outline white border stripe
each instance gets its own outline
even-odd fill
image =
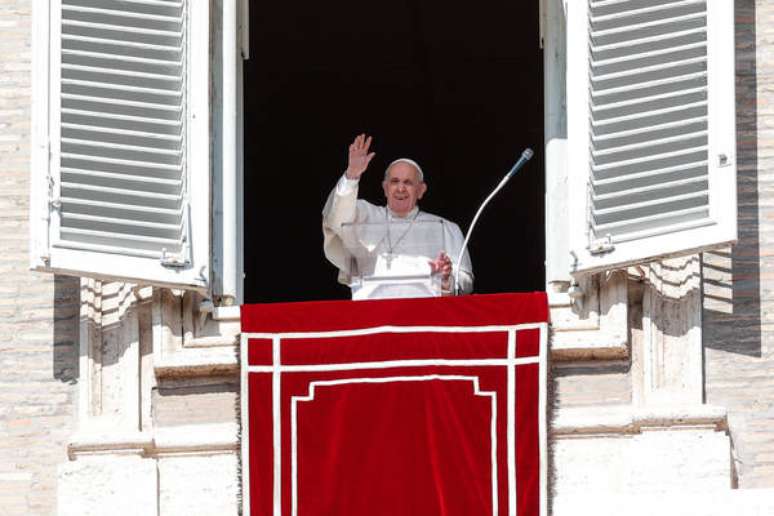
[[[508,354],[507,381],[507,450],[508,476],[508,512],[509,516],[516,516],[516,462],[515,449],[516,433],[515,422],[516,418],[515,409],[516,398],[515,379],[516,331],[512,330],[508,334]]]
[[[282,498],[282,485],[281,481],[282,469],[281,454],[282,456],[281,437],[281,382],[280,359],[281,355],[280,350],[280,338],[275,336],[272,340],[273,367],[272,378],[272,401],[273,435],[274,462],[273,493],[274,501],[273,508],[274,516],[282,516],[281,500]]]
[[[510,366],[539,363],[539,356],[523,357],[515,359],[420,359],[367,362],[361,362],[330,364],[284,365],[278,367],[270,366],[248,366],[249,372],[262,373],[272,373],[278,370],[283,373],[290,372],[315,372],[340,371],[366,369],[383,369],[403,367],[425,367],[448,366]]]
[[[497,395],[496,391],[485,391],[492,394],[492,412],[490,433],[492,472],[491,470],[492,492],[492,502],[493,516],[499,516],[499,498],[498,494],[499,482],[498,472],[497,449],[497,410]],[[474,385],[474,392],[478,393],[479,388],[478,381],[478,377],[476,377],[476,381]]]
[[[517,331],[529,329],[538,329],[545,323],[524,323],[526,324],[510,325],[470,326],[394,326],[390,325],[358,329],[315,332],[286,332],[268,333],[264,332],[252,333],[242,333],[251,338],[261,338],[270,339],[276,337],[283,339],[304,339],[327,338],[354,336],[360,336],[383,333],[477,333]]]
[[[543,323],[540,328],[539,369],[539,412],[538,416],[539,428],[540,472],[540,516],[548,516],[548,470],[547,413],[548,352],[548,323]]]
[[[291,415],[292,461],[291,466],[292,496],[291,515],[297,516],[298,512],[297,445],[297,405],[299,401],[306,402],[315,400],[316,387],[328,387],[356,383],[381,383],[427,381],[439,380],[444,381],[470,381],[473,385],[473,395],[478,396],[485,396],[490,397],[491,407],[490,427],[491,449],[490,457],[492,472],[491,482],[492,486],[492,502],[493,516],[499,516],[498,503],[497,450],[497,391],[480,391],[479,377],[475,376],[449,375],[433,375],[388,377],[374,378],[369,377],[314,381],[309,383],[307,396],[292,396],[291,401]]]
[[[240,402],[241,410],[241,437],[242,499],[242,514],[246,516],[250,516],[250,471],[249,438],[250,434],[249,419],[249,402],[248,398],[249,394],[248,381],[249,372],[247,367],[248,359],[248,346],[249,338],[243,334],[240,338],[240,348],[241,370],[240,374],[241,390]]]

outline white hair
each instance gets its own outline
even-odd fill
[[[399,158],[390,163],[386,169],[385,168],[384,179],[385,181],[389,179],[389,171],[393,165],[400,163],[405,163],[410,165],[414,167],[417,171],[418,177],[420,183],[424,182],[424,175],[422,170],[418,163],[411,159],[407,158]]]

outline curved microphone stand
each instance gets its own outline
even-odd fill
[[[481,214],[486,206],[490,201],[505,185],[516,173],[534,154],[531,148],[526,148],[522,153],[520,157],[511,169],[483,202],[476,213],[468,230],[455,264],[454,289],[455,295],[460,295],[460,290],[459,277],[461,260],[467,247],[472,232]]]

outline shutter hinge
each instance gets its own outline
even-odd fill
[[[61,209],[61,205],[62,206],[60,197],[56,193],[56,183],[54,179],[51,175],[47,175],[48,190],[49,204],[50,208],[57,210]]]
[[[597,255],[607,253],[612,251],[615,249],[615,245],[613,244],[611,235],[607,234],[604,238],[595,240],[591,242],[588,248],[589,252],[593,255]]]
[[[191,238],[190,205],[186,200],[184,217],[183,221],[182,250],[180,253],[167,253],[166,248],[162,248],[162,255],[160,260],[161,266],[172,268],[186,268],[191,266],[191,249],[190,242]]]

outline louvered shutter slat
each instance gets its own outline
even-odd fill
[[[81,140],[102,139],[106,142],[117,143],[122,142],[126,142],[136,147],[155,147],[173,150],[177,150],[182,140],[181,135],[173,135],[157,134],[149,132],[126,130],[112,129],[96,126],[73,124],[62,124],[62,127],[67,129],[75,138]]]
[[[92,184],[85,184],[62,182],[62,190],[63,194],[75,197],[79,197],[89,200],[101,200],[118,203],[125,202],[129,204],[170,209],[176,209],[182,201],[183,197],[178,194],[164,194],[153,192],[149,192],[138,189],[125,189],[112,187],[96,186]]]
[[[152,189],[161,193],[176,193],[180,191],[181,181],[145,176],[137,176],[129,174],[124,174],[69,168],[62,168],[61,171],[63,182],[68,181],[68,178],[75,177],[81,178],[78,182],[96,185],[124,187],[139,190],[144,188],[148,189]]]
[[[118,234],[113,230],[106,231],[69,227],[62,229],[62,235],[68,238],[63,238],[62,247],[70,245],[77,249],[94,249],[94,246],[99,246],[99,250],[106,252],[114,252],[111,248],[115,247],[115,252],[126,254],[131,253],[135,250],[140,251],[140,256],[154,257],[156,248],[160,247],[165,248],[176,245],[176,240],[137,235],[135,232],[130,233]]]
[[[182,209],[171,209],[159,207],[135,205],[124,203],[114,203],[107,201],[99,201],[91,199],[86,199],[74,197],[65,197],[62,201],[71,203],[71,208],[70,213],[91,214],[97,212],[107,217],[111,217],[119,219],[135,218],[152,223],[156,222],[160,223],[175,224],[179,221],[182,215]]]
[[[179,227],[168,225],[158,225],[146,223],[138,223],[134,221],[123,219],[115,219],[104,217],[77,215],[71,214],[67,216],[69,229],[85,229],[95,231],[102,231],[108,233],[115,233],[117,229],[123,229],[122,233],[127,233],[135,236],[139,236],[157,238],[169,240],[173,239],[175,231],[180,231]],[[168,236],[172,234],[172,239]]]

